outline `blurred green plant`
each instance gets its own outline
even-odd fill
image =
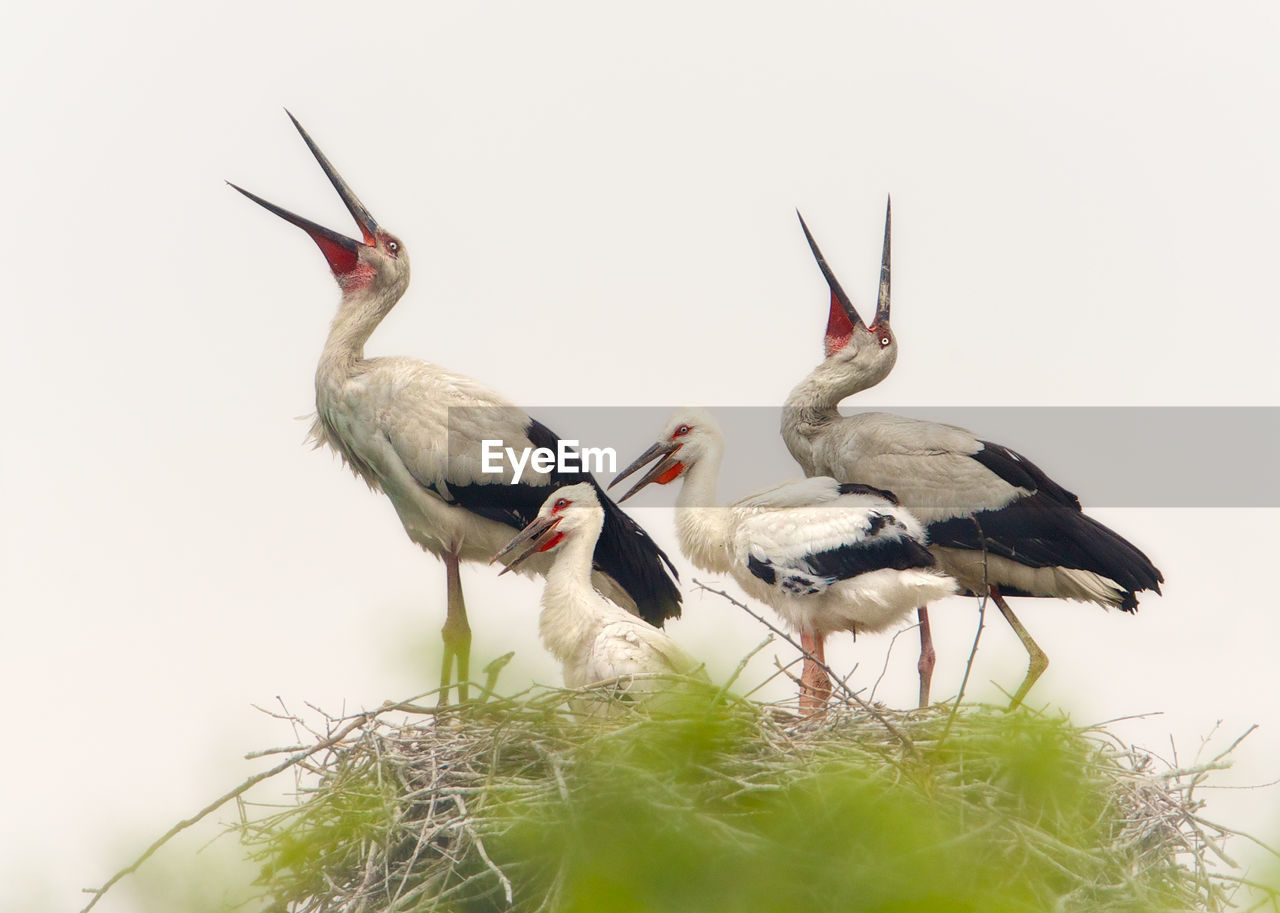
[[[302,911],[680,911],[1004,911],[1169,911],[1226,909],[1235,884],[1208,864],[1212,844],[1224,835],[1200,820],[1183,772],[1155,772],[1151,760],[1060,718],[968,707],[948,723],[946,709],[891,715],[892,723],[839,702],[823,718],[807,720],[690,683],[681,700],[660,705],[614,700],[609,714],[581,714],[584,695],[549,690],[457,708],[396,727],[370,718],[316,767],[317,779],[291,808],[245,824],[242,833],[262,867],[260,885],[276,909]]]

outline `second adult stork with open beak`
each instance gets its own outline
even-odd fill
[[[808,712],[822,707],[832,687],[825,669],[824,640],[833,631],[872,632],[884,630],[915,608],[955,592],[955,582],[937,570],[920,524],[887,492],[861,485],[843,485],[830,478],[812,478],[783,484],[725,506],[718,505],[717,489],[725,438],[714,418],[706,410],[685,408],[674,412],[658,440],[613,480],[611,488],[651,462],[657,461],[619,501],[625,501],[652,483],[667,484],[683,477],[675,519],[680,549],[695,566],[713,573],[728,573],[748,595],[770,606],[800,637],[807,655],[801,678],[801,708]]]
[[[1064,598],[1134,612],[1140,591],[1160,592],[1161,573],[1139,548],[1083,512],[1078,498],[1019,453],[955,426],[875,412],[842,416],[837,409],[842,399],[879,383],[889,374],[897,359],[897,339],[890,325],[890,215],[887,210],[877,306],[873,323],[866,324],[841,286],[801,217],[805,237],[830,291],[823,361],[791,391],[784,408],[781,432],[789,451],[807,474],[890,489],[924,523],[940,566],[971,594],[989,594],[1028,652],[1030,665],[1010,704],[1016,707],[1048,665],[1048,658],[1004,600],[1005,595]],[[928,704],[934,657],[926,608],[921,608],[920,706]]]

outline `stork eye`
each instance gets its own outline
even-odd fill
[[[885,335],[880,337],[879,341],[882,347],[889,345],[891,341],[890,337],[887,335]]]
[[[386,244],[386,250],[393,255],[397,255],[400,248],[399,243],[393,239],[389,239]]]
[[[677,428],[675,432],[675,436],[684,436],[688,434],[691,430],[690,426],[686,424],[682,424]]]
[[[553,506],[553,510],[562,510],[570,505],[570,501],[564,498],[558,498]]]

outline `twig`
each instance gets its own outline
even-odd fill
[[[765,687],[780,675],[785,675],[793,681],[799,681],[792,676],[787,671],[791,666],[798,662],[802,662],[804,657],[800,655],[785,665],[778,663],[775,657],[775,664],[778,665],[778,669],[742,696],[747,699],[753,694]]]
[[[879,685],[885,676],[891,657],[892,651],[899,637],[908,632],[919,628],[921,624],[917,623],[900,630],[894,633],[886,650],[884,662],[882,669],[871,690],[868,700],[874,701],[876,692]]]
[[[751,660],[774,640],[774,635],[771,633],[763,640],[742,659],[728,679],[716,694],[714,701],[717,703],[722,700],[732,686],[742,674]]]
[[[492,860],[489,856],[479,833],[473,830],[472,839],[479,854],[487,866],[499,880],[503,888],[508,906],[513,902],[513,888],[511,882],[502,870]],[[462,795],[457,794],[454,798],[465,819],[471,817]]]
[[[332,735],[310,748],[293,754],[275,766],[250,777],[238,786],[214,800],[190,818],[181,820],[148,847],[133,863],[114,874],[99,888],[87,888],[83,891],[93,895],[88,904],[82,908],[81,913],[88,913],[108,890],[126,876],[134,872],[161,847],[180,832],[194,825],[230,800],[238,798],[254,785],[273,776],[321,751],[334,747],[353,731],[384,711],[380,710],[359,715]]]
[[[693,578],[692,582],[701,589],[720,596],[747,613],[776,635],[784,639],[827,673],[836,682],[847,697],[884,726],[901,744],[913,758],[919,759],[918,749],[906,734],[846,684],[831,668],[808,652],[792,637],[746,605],[725,592],[708,586],[699,580]]]
[[[982,546],[983,576],[983,594],[980,600],[978,611],[979,619],[977,628],[960,686],[943,732],[939,740],[940,745],[948,737],[964,696],[971,673],[985,622],[985,611],[990,594],[990,588],[988,574],[988,555],[985,536],[980,523],[974,515],[971,519],[978,530],[979,540]]]

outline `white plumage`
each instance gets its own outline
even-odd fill
[[[365,358],[364,347],[370,336],[407,290],[410,278],[409,256],[400,240],[381,228],[294,118],[294,124],[361,229],[363,241],[353,240],[290,212],[236,186],[241,193],[308,233],[321,249],[341,289],[342,298],[320,358],[315,377],[317,416],[310,433],[314,443],[330,446],[371,489],[386,493],[411,540],[445,561],[448,598],[441,700],[447,696],[452,661],[456,659],[460,694],[465,699],[470,636],[458,569],[461,561],[485,561],[534,516],[549,491],[568,482],[595,483],[586,472],[538,472],[526,465],[517,483],[511,462],[504,460],[487,472],[482,462],[482,443],[490,440],[519,453],[536,448],[558,450],[559,440],[551,431],[477,381],[409,357]],[[604,531],[593,557],[595,585],[619,604],[659,623],[680,613],[680,593],[669,575],[670,563],[648,536],[606,497]],[[524,567],[527,572],[544,573],[551,562],[538,555]]]
[[[821,662],[823,638],[836,631],[882,631],[918,606],[955,592],[955,582],[936,570],[920,523],[884,492],[861,486],[845,486],[830,478],[811,478],[785,483],[726,506],[717,506],[717,484],[724,448],[723,436],[712,415],[701,409],[681,409],[670,418],[658,442],[619,475],[612,485],[656,458],[663,458],[623,497],[623,501],[651,482],[666,484],[683,475],[675,519],[681,550],[695,565],[710,572],[730,574],[747,594],[770,606],[801,638]],[[819,699],[830,689],[824,675],[810,667],[805,671]]]
[[[528,546],[507,565],[509,570],[536,556],[549,561],[541,603],[539,626],[542,642],[562,666],[565,685],[574,689],[612,682],[625,691],[653,689],[656,675],[699,675],[702,666],[660,630],[603,598],[592,585],[592,555],[604,521],[604,512],[594,487],[583,482],[553,491],[542,506],[536,518],[494,557],[495,561]]]

